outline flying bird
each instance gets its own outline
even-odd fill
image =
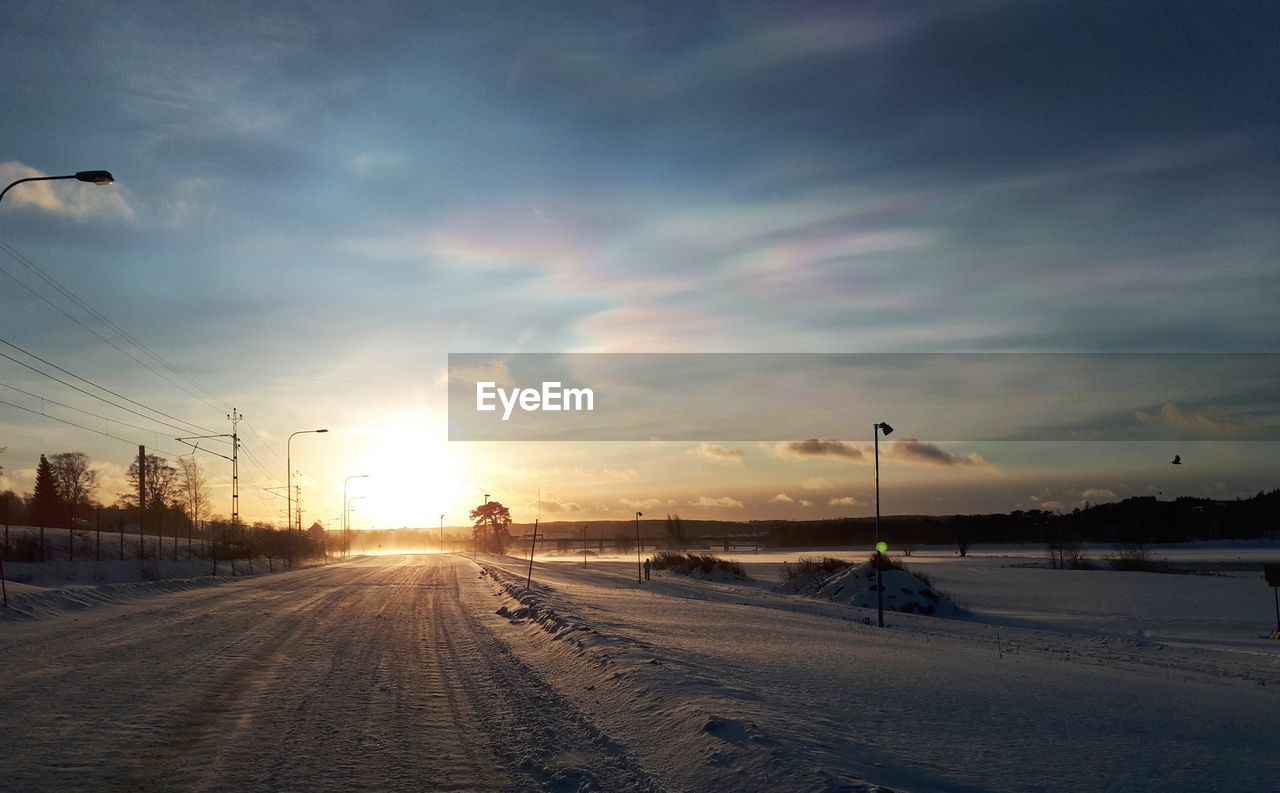
[[[1170,464],[1175,465],[1182,465],[1180,455],[1176,454]]]

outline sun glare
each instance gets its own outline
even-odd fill
[[[363,459],[359,473],[368,473],[368,479],[351,485],[351,526],[358,529],[438,526],[440,513],[445,513],[445,524],[457,521],[458,497],[464,489],[465,453],[443,442],[428,438],[428,433],[410,423],[394,423],[378,431],[375,444]]]

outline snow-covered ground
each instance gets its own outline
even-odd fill
[[[874,627],[874,610],[773,592],[778,564],[803,554],[739,554],[751,581],[703,581],[655,570],[653,581],[637,584],[634,557],[535,562],[533,589],[525,589],[526,562],[508,557],[380,557],[283,574],[217,580],[217,585],[0,623],[0,663],[7,672],[0,713],[0,789],[311,790],[877,790],[1268,790],[1280,773],[1280,643],[1264,638],[1275,622],[1270,592],[1257,572],[1207,576],[1046,570],[1027,566],[1035,552],[979,548],[966,560],[941,549],[907,558],[968,610],[959,619],[890,613],[886,630]],[[1247,563],[1280,557],[1275,548],[1253,548]],[[1224,550],[1196,550],[1213,563]]]
[[[523,593],[524,563],[514,560],[492,564],[528,653],[537,658],[539,633],[562,637],[553,660],[534,665],[606,727],[638,736],[646,758],[691,789],[711,778],[715,789],[825,789],[843,779],[862,779],[911,790],[1272,789],[1280,764],[1272,743],[1280,724],[1280,644],[1266,637],[1275,622],[1270,590],[1257,573],[1223,576],[1061,571],[1022,567],[1036,551],[983,553],[971,558],[917,553],[909,559],[970,610],[963,620],[892,613],[886,631],[863,623],[875,618],[872,610],[772,593],[778,564],[811,553],[733,555],[756,578],[755,585],[701,582],[663,573],[637,588],[634,561],[594,560],[587,569],[568,563],[535,564],[533,592]],[[709,749],[693,740],[698,718],[743,726],[738,739]],[[615,707],[634,688],[641,713]],[[1277,558],[1276,548],[1254,548],[1256,558]],[[763,783],[771,768],[791,779]],[[517,599],[538,607],[522,615]],[[620,668],[630,688],[614,681]],[[698,714],[679,731],[673,725]]]

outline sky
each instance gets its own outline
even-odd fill
[[[706,3],[140,2],[8,3],[0,14],[0,181],[108,168],[116,184],[26,183],[0,201],[0,339],[146,407],[136,416],[0,357],[0,486],[29,491],[39,454],[84,450],[98,465],[102,499],[110,502],[139,443],[171,459],[190,450],[173,437],[230,432],[230,408],[243,413],[242,515],[284,524],[279,489],[293,463],[306,520],[338,521],[347,476],[356,527],[459,524],[487,492],[512,507],[516,520],[626,518],[636,510],[723,519],[862,516],[874,509],[870,424],[895,421],[899,434],[882,445],[882,503],[886,513],[1060,509],[1133,495],[1238,497],[1278,486],[1276,443],[1213,433],[1232,405],[1160,395],[1125,410],[1208,432],[1190,441],[967,443],[965,429],[931,438],[896,419],[893,400],[833,431],[830,410],[802,437],[690,441],[450,442],[447,369],[449,353],[1271,353],[1280,350],[1280,224],[1279,11],[1268,4],[999,2],[939,3]],[[217,499],[229,513],[229,464],[201,450]],[[1012,403],[990,398],[973,409],[998,420]],[[1273,399],[1252,419],[1273,430],[1280,422]],[[0,352],[57,374],[8,345]]]

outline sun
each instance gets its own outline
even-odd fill
[[[351,525],[355,528],[435,527],[444,513],[446,524],[465,519],[465,515],[459,516],[457,505],[467,500],[461,497],[470,490],[465,486],[466,454],[458,445],[431,438],[429,433],[411,423],[397,422],[390,426],[380,427],[369,440],[373,441],[360,456],[361,464],[360,472],[369,474],[366,480],[350,482]]]

